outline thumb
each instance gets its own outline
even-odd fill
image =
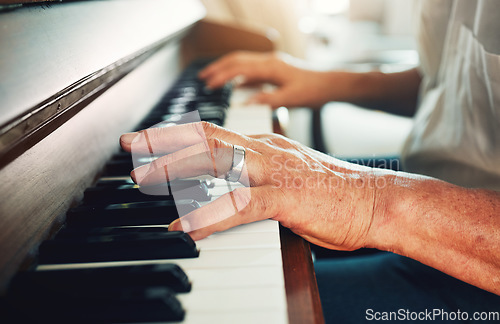
[[[260,187],[248,187],[236,189],[229,193],[225,194],[209,204],[197,209],[173,222],[169,226],[169,231],[183,231],[189,233],[194,240],[199,240],[210,235],[215,232],[220,232],[239,225],[266,219],[275,217],[280,212],[281,200],[278,196],[273,195],[273,189],[269,186],[264,186]],[[270,195],[277,199],[269,199]]]

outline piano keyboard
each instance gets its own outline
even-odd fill
[[[271,220],[242,225],[220,233],[216,233],[194,244],[182,233],[165,233],[167,225],[172,219],[165,220],[144,216],[145,220],[120,219],[118,210],[123,207],[147,210],[168,210],[168,201],[163,200],[158,207],[152,196],[138,195],[139,191],[127,178],[131,168],[131,157],[127,161],[120,152],[108,165],[103,177],[94,187],[87,190],[83,204],[68,213],[68,226],[58,234],[59,238],[42,244],[40,250],[40,263],[35,271],[47,273],[75,269],[120,269],[124,271],[130,267],[151,271],[150,267],[164,265],[168,267],[179,266],[185,273],[191,285],[190,291],[173,288],[176,292],[160,290],[166,286],[172,287],[172,283],[153,286],[156,290],[136,290],[128,284],[134,280],[124,278],[119,299],[126,295],[117,305],[110,303],[109,310],[93,304],[82,312],[88,312],[95,308],[97,315],[108,312],[121,314],[107,314],[99,319],[104,322],[157,322],[170,321],[186,323],[288,323],[278,223]],[[256,133],[271,132],[271,115],[267,106],[244,107],[243,103],[250,93],[243,90],[234,90],[231,99],[231,109],[228,110],[230,88],[214,91],[207,91],[194,76],[206,61],[189,67],[141,125],[141,129],[170,118],[174,114],[184,113],[198,108],[201,118],[243,133]],[[183,207],[193,209],[213,201],[228,191],[226,181],[218,179],[201,178],[197,180],[202,199],[183,201]],[[100,216],[116,214],[103,223],[106,229],[99,228],[99,220],[86,224],[85,215],[86,211]],[[170,254],[167,235],[178,235],[172,239],[178,248],[172,250],[185,255]],[[127,239],[134,239],[147,249],[134,251]],[[111,280],[97,279],[94,285],[110,285]],[[121,255],[109,255],[118,247]],[[77,312],[82,305],[71,305]],[[145,231],[132,234],[127,231]],[[114,226],[115,230],[109,231],[109,226]],[[115,163],[121,159],[125,163]],[[123,196],[130,200],[123,201]]]

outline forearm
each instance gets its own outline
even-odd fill
[[[413,116],[416,108],[417,100],[421,79],[419,72],[415,69],[394,73],[370,72],[364,73],[342,72],[338,71],[330,72],[329,76],[331,89],[329,93],[330,97],[328,101],[342,101],[351,103],[369,108],[383,110],[389,112],[407,116]]]
[[[410,257],[459,279],[496,294],[500,294],[500,226],[500,194],[492,191],[466,189],[433,179],[408,179],[387,175],[386,180],[394,184],[377,190],[377,197],[370,237],[369,246],[393,252]]]

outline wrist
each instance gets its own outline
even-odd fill
[[[367,73],[358,73],[346,71],[331,71],[327,72],[318,72],[323,74],[323,82],[326,87],[325,92],[328,96],[328,101],[353,102],[358,101],[361,94],[359,93],[361,84],[364,82],[367,77]]]
[[[408,211],[409,201],[411,201],[411,190],[407,191],[400,187],[395,180],[396,176],[392,175],[382,175],[376,176],[375,183],[375,192],[373,212],[372,223],[366,239],[366,247],[380,249],[378,250],[394,252],[400,254],[399,248],[401,243],[404,224],[401,220]]]
[[[302,88],[307,89],[302,95],[306,98],[307,105],[311,108],[319,108],[325,105],[326,103],[336,101],[347,101],[343,99],[348,98],[351,86],[350,85],[350,81],[347,73],[335,71],[322,71],[300,70],[299,74],[297,78],[301,80]]]

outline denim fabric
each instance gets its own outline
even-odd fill
[[[465,283],[411,259],[390,253],[382,252],[366,256],[355,256],[342,258],[320,259],[315,262],[315,269],[326,323],[348,323],[385,322],[380,320],[375,320],[375,312],[379,312],[379,317],[383,316],[383,312],[402,312],[405,317],[416,316],[405,312],[432,312],[436,309],[442,312],[468,312],[470,324],[474,312],[500,312],[500,297]],[[458,320],[451,321],[452,314],[447,317],[437,317],[434,321],[448,323],[460,323]],[[478,323],[486,323],[494,321],[478,321]],[[395,322],[402,322],[396,318]]]

